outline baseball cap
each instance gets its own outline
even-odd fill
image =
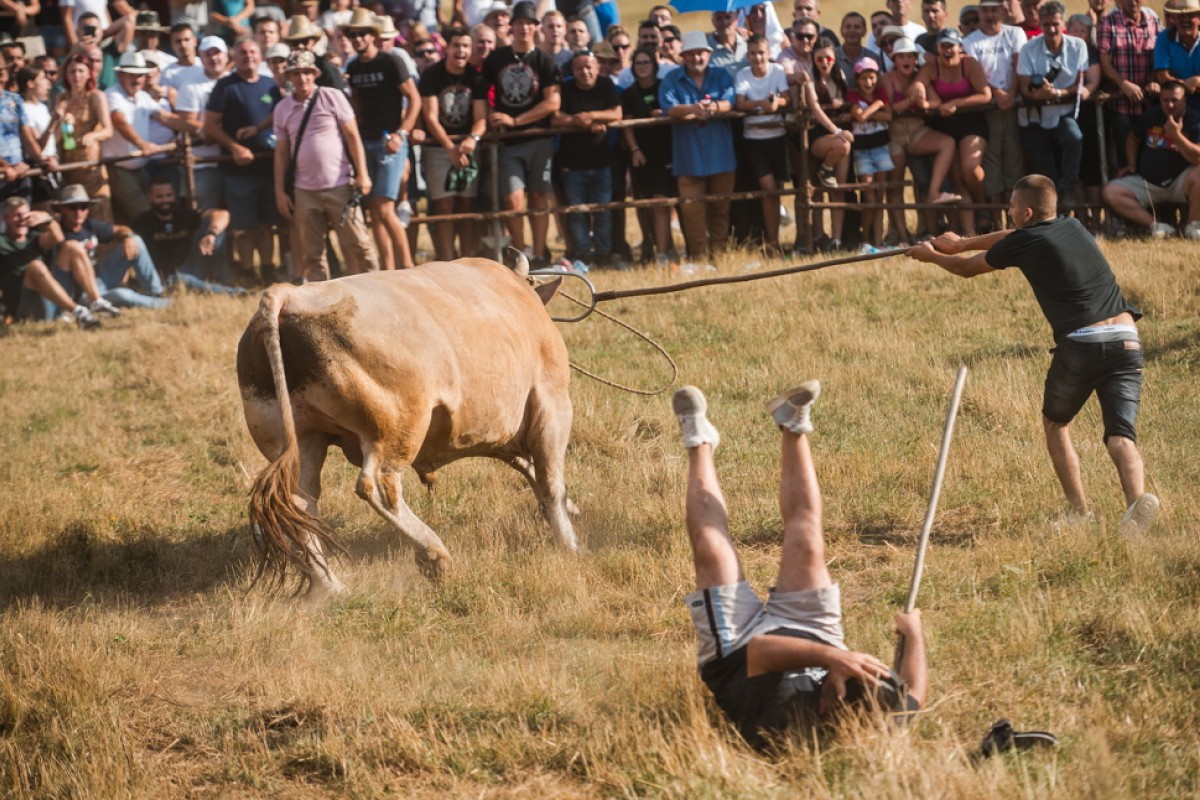
[[[957,28],[948,27],[940,30],[937,36],[937,43],[940,45],[947,42],[961,46],[964,42],[961,34]]]
[[[201,52],[206,52],[213,49],[216,49],[222,52],[228,52],[228,48],[226,43],[221,37],[210,35],[204,37],[200,42],[198,50]]]
[[[903,54],[909,53],[921,55],[922,51],[915,43],[914,41],[906,37],[904,37],[895,41],[892,50],[892,57]]]
[[[862,57],[854,64],[854,73],[857,75],[867,71],[873,71],[877,73],[880,71],[879,65],[873,58],[867,57]]]

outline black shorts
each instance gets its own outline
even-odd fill
[[[1105,442],[1112,436],[1120,436],[1136,442],[1136,422],[1143,376],[1143,354],[1140,341],[1135,339],[1101,342],[1081,342],[1064,337],[1057,345],[1045,381],[1043,414],[1049,421],[1065,424],[1071,422],[1094,391],[1097,396],[1103,417]]]
[[[788,173],[786,141],[786,136],[781,136],[769,139],[746,140],[746,149],[747,165],[751,173],[756,180],[761,180],[764,176],[772,175],[778,185],[782,185],[786,180]]]
[[[928,126],[934,130],[944,133],[952,137],[956,143],[971,135],[979,136],[986,141],[989,135],[989,130],[986,115],[982,113],[966,112],[951,115],[947,117],[931,116],[927,121]]]
[[[24,282],[24,269],[17,273],[7,272],[0,276],[0,300],[4,305],[4,315],[17,318]]]

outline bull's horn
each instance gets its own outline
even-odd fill
[[[521,251],[514,248],[508,248],[516,253],[515,264],[513,270],[518,277],[527,278],[529,274],[529,261],[525,254]]]

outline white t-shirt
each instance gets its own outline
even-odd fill
[[[108,12],[106,0],[59,0],[60,9],[64,10],[71,9],[74,24],[78,27],[79,18],[86,13],[94,13],[99,19],[99,24],[102,31],[108,28],[111,23],[111,19]]]
[[[487,12],[494,4],[494,0],[463,0],[463,12],[468,29],[479,23],[484,22],[484,18]]]
[[[48,105],[39,101],[24,100],[24,106],[29,125],[34,131],[36,136],[40,137],[49,127],[52,113]],[[56,137],[50,136],[41,154],[42,158],[47,158],[57,156]]]
[[[150,142],[150,116],[159,109],[158,103],[146,91],[139,91],[131,98],[119,85],[106,90],[105,95],[111,114],[121,113],[140,138]],[[113,135],[101,144],[101,155],[106,158],[127,155],[137,148],[114,127]],[[145,164],[146,158],[140,158],[121,162],[113,166],[131,170],[140,168]]]
[[[176,108],[178,112],[195,112],[202,121],[204,111],[214,86],[218,79],[214,78],[208,78],[201,67],[200,74],[203,80],[195,81],[190,81],[178,89]],[[221,156],[221,147],[216,144],[204,144],[193,148],[193,153],[197,156]],[[196,164],[196,169],[203,169],[214,168],[218,165],[214,163]]]
[[[759,77],[754,75],[751,67],[745,67],[739,70],[735,82],[735,91],[739,98],[743,96],[750,100],[764,100],[773,94],[786,97],[788,92],[788,79],[784,68],[779,63],[768,63],[766,75]],[[766,140],[782,137],[786,131],[781,127],[758,127],[766,124],[782,122],[782,114],[777,113],[750,116],[745,118],[744,138],[748,140]]]
[[[1023,29],[1017,26],[1003,25],[1000,32],[990,37],[979,28],[964,39],[965,52],[976,59],[982,66],[988,82],[992,87],[1011,93],[1015,85],[1014,57],[1027,42],[1027,37]]]
[[[175,141],[176,136],[176,132],[172,129],[156,119],[152,114],[149,125],[149,135],[146,137],[148,141],[154,144],[167,144]],[[166,96],[156,101],[156,108],[158,110],[170,113],[172,109]]]
[[[174,88],[178,91],[182,91],[183,86],[188,83],[201,81],[204,77],[204,67],[198,60],[195,64],[185,66],[177,62],[162,68],[160,72],[160,84]]]

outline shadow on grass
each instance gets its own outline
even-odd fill
[[[116,539],[82,519],[65,526],[39,549],[21,557],[0,561],[0,611],[35,599],[48,607],[65,608],[88,602],[155,605],[168,603],[186,596],[226,588],[239,595],[247,590],[247,577],[257,570],[258,556],[245,524],[218,530],[193,529],[168,532],[146,529]],[[335,571],[348,565],[404,556],[404,541],[389,525],[381,524],[340,539],[348,551],[333,562]],[[295,584],[271,592],[274,599],[288,600]]]

